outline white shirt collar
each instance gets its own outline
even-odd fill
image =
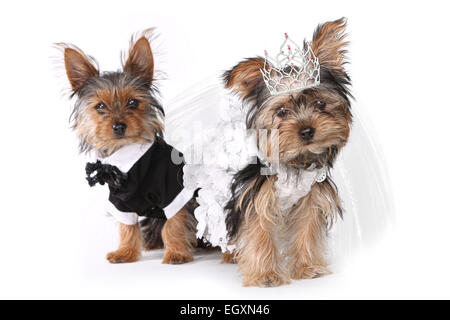
[[[153,142],[145,142],[147,143],[131,144],[123,147],[116,151],[111,155],[107,157],[98,159],[104,164],[109,164],[118,167],[123,173],[127,173],[133,166],[149,149],[153,144]]]

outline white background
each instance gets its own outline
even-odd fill
[[[449,9],[444,1],[379,1],[371,3],[360,1],[143,1],[56,1],[2,2],[0,10],[0,104],[1,161],[0,252],[0,298],[295,298],[450,298],[449,225],[450,221],[448,172],[450,107],[449,100]],[[96,206],[96,200],[106,194],[101,188],[90,189],[84,180],[82,158],[78,156],[74,134],[69,129],[70,101],[60,93],[66,84],[53,59],[60,53],[51,47],[54,42],[74,43],[99,61],[101,70],[119,69],[119,50],[126,49],[131,33],[156,25],[160,34],[156,64],[166,75],[166,80],[159,82],[164,101],[169,100],[186,88],[215,72],[229,68],[243,58],[261,54],[265,48],[276,49],[283,33],[287,31],[293,39],[310,38],[317,23],[347,16],[350,45],[350,70],[354,83],[355,107],[364,106],[376,129],[390,174],[396,207],[396,226],[380,237],[377,244],[362,251],[331,276],[315,280],[297,281],[289,286],[274,289],[242,288],[235,265],[219,265],[218,254],[200,252],[195,263],[179,266],[161,265],[162,251],[147,253],[140,263],[125,265],[110,265],[103,259],[106,252],[114,248],[117,238],[114,224],[104,218]]]

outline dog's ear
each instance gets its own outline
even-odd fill
[[[342,18],[338,20],[321,24],[315,30],[311,46],[316,56],[318,57],[320,65],[328,67],[335,70],[343,71],[345,60],[345,56],[346,52],[345,48],[348,43],[349,42],[345,41],[346,35],[345,30],[347,22],[346,18]]]
[[[141,36],[136,42],[132,43],[129,50],[128,57],[124,65],[124,71],[140,78],[144,80],[149,87],[152,84],[154,72],[154,60],[152,51],[148,40],[145,36]]]
[[[64,47],[64,61],[66,73],[71,85],[74,92],[78,90],[83,84],[89,78],[98,76],[99,74],[95,61],[90,57],[86,56],[81,50],[72,46],[68,46],[60,43],[60,47]]]
[[[224,73],[223,78],[226,88],[230,89],[244,99],[248,99],[256,96],[258,92],[258,88],[262,88],[263,78],[260,70],[264,68],[264,59],[260,57],[256,57],[254,58],[250,58],[243,61]]]

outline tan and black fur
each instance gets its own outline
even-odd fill
[[[127,144],[152,141],[163,138],[163,127],[164,111],[157,97],[154,75],[154,58],[150,43],[152,30],[148,29],[131,40],[129,51],[123,62],[123,69],[116,72],[99,72],[98,65],[94,59],[88,56],[75,46],[66,44],[57,44],[63,50],[65,70],[72,89],[72,97],[76,98],[71,120],[80,142],[79,146],[80,152],[93,152],[102,157],[108,156]],[[107,258],[111,263],[132,262],[137,261],[143,249],[155,249],[165,247],[164,263],[175,264],[192,261],[192,248],[196,241],[195,234],[195,219],[189,211],[193,210],[192,205],[187,204],[180,212],[166,222],[155,218],[147,218],[138,225],[131,226],[120,224],[120,244],[117,250],[108,254]],[[112,129],[118,125],[122,127],[120,131]]]
[[[223,257],[224,262],[236,262],[243,276],[244,286],[277,286],[289,283],[291,279],[309,279],[329,273],[325,256],[327,231],[337,214],[342,214],[342,209],[336,188],[329,175],[325,181],[313,185],[311,191],[286,212],[281,212],[278,206],[275,187],[277,175],[261,175],[262,162],[247,166],[235,175],[231,189],[233,197],[227,204],[227,226],[231,242],[238,247],[233,255],[227,254]],[[233,91],[251,106],[247,116],[247,129],[278,130],[279,137],[278,146],[280,163],[294,169],[307,169],[313,164],[319,168],[324,166],[331,168],[337,155],[348,140],[352,119],[350,108],[350,79],[344,67],[346,62],[345,19],[334,21],[319,25],[314,33],[311,46],[320,63],[321,85],[300,91],[272,96],[263,81],[260,71],[264,66],[264,59],[260,57],[246,59],[224,74],[225,86]],[[267,159],[271,159],[272,142],[268,138]],[[308,135],[304,134],[306,128]]]

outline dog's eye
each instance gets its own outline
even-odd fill
[[[139,101],[135,99],[129,99],[127,103],[127,107],[129,107],[131,109],[136,109],[138,107],[139,103]]]
[[[289,110],[287,109],[283,106],[284,107],[281,107],[277,110],[276,115],[281,118],[282,118],[286,117],[289,113]]]
[[[101,114],[103,114],[104,112],[102,111],[106,109],[106,105],[103,103],[98,103],[95,107],[96,110]]]
[[[313,107],[314,107],[320,110],[324,110],[327,104],[325,104],[327,103],[321,100],[317,100],[312,103]]]

